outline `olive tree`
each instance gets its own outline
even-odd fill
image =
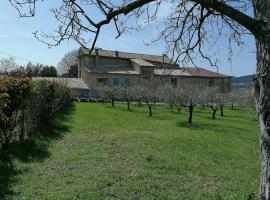
[[[244,43],[243,36],[249,34],[253,36],[256,43],[257,65],[256,74],[254,78],[256,107],[259,123],[261,167],[261,173],[260,192],[259,197],[261,200],[270,199],[270,133],[270,105],[269,101],[270,97],[270,29],[270,0],[247,0],[243,1],[227,0],[182,0],[176,1],[154,0],[122,0],[116,1],[108,0],[104,1],[96,0],[61,0],[62,4],[58,7],[51,10],[53,14],[59,23],[58,29],[55,30],[53,34],[44,34],[37,32],[33,33],[36,38],[50,46],[57,46],[64,40],[73,39],[86,48],[90,46],[89,50],[92,51],[104,26],[108,24],[114,24],[117,33],[116,38],[120,37],[124,32],[134,29],[144,28],[146,24],[153,26],[153,21],[157,19],[158,10],[162,3],[171,3],[171,14],[164,19],[164,23],[157,22],[159,27],[160,32],[153,40],[154,42],[163,39],[165,43],[166,52],[172,52],[172,57],[178,61],[183,63],[183,67],[187,63],[195,64],[196,58],[200,57],[208,61],[210,65],[216,66],[215,51],[209,51],[209,47],[213,48],[221,38],[227,37],[229,45],[229,55],[231,55],[233,41],[239,46]],[[34,0],[10,0],[9,2],[17,9],[20,15],[26,17],[35,15],[36,4],[42,1]],[[97,17],[93,15],[92,8],[100,12],[101,17]]]

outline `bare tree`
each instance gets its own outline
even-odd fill
[[[243,89],[238,91],[238,105],[245,107],[246,107],[250,110],[255,110],[255,104],[253,96],[254,91],[252,90],[254,89]]]
[[[219,93],[218,98],[219,105],[220,109],[220,114],[223,118],[224,116],[224,107],[229,101],[229,94],[227,93]]]
[[[235,105],[236,105],[240,97],[239,96],[239,92],[235,90],[233,92],[232,90],[229,94],[228,101],[231,106],[231,110],[233,110]]]
[[[212,110],[212,119],[215,119],[216,117],[216,113],[218,109],[219,97],[219,92],[218,88],[214,87],[207,87],[205,91],[206,97],[207,95],[207,101],[206,99],[207,104]]]
[[[152,109],[153,107],[156,103],[158,99],[156,90],[149,88],[143,88],[142,92],[143,102],[148,106],[149,112],[149,116],[151,117],[153,116]]]
[[[162,39],[166,42],[167,52],[172,51],[172,57],[183,63],[192,63],[196,66],[195,58],[200,57],[208,61],[210,65],[216,65],[215,51],[207,51],[209,47],[214,47],[217,40],[223,36],[227,37],[230,45],[234,42],[239,45],[243,45],[243,40],[242,36],[248,34],[253,35],[256,41],[257,57],[257,71],[254,79],[255,83],[255,97],[260,129],[259,128],[261,152],[261,174],[260,193],[259,197],[261,200],[270,199],[270,136],[270,105],[269,101],[270,97],[270,50],[269,52],[270,44],[270,0],[246,0],[242,1],[230,0],[180,0],[178,1],[170,1],[173,8],[170,16],[166,18],[158,36],[154,41]],[[62,4],[59,8],[51,9],[59,24],[59,28],[52,34],[40,34],[36,31],[35,35],[39,40],[51,46],[59,45],[64,39],[73,39],[86,48],[90,44],[90,51],[93,49],[103,26],[110,23],[114,24],[116,28],[118,37],[131,28],[141,28],[150,22],[156,19],[157,11],[162,2],[168,2],[164,0],[123,0],[117,1],[83,0],[79,1],[73,0],[62,0]],[[21,17],[34,16],[37,0],[9,0],[18,11]],[[88,11],[95,7],[103,16],[102,20],[98,20]],[[233,48],[229,48],[230,55]],[[132,23],[132,27],[128,26]]]
[[[182,97],[183,106],[188,107],[189,111],[189,115],[188,122],[191,127],[193,122],[193,120],[192,122],[194,108],[199,104],[202,102],[202,94],[204,94],[204,87],[202,87],[202,85],[195,83],[191,83],[193,84],[186,84],[182,85]]]
[[[183,89],[181,87],[177,87],[173,89],[173,95],[172,93],[171,97],[173,100],[173,104],[176,108],[179,115],[181,110],[181,109],[183,105],[183,96],[184,98]]]
[[[67,73],[68,77],[77,77],[77,73],[78,57],[78,50],[76,49],[72,51],[65,54],[64,56],[58,64],[57,66],[63,73]]]
[[[135,95],[136,97],[136,93],[134,93],[134,90],[130,87],[119,87],[118,90],[119,88],[118,96],[119,94],[119,98],[120,98],[125,102],[127,103],[127,110],[130,111],[130,105],[134,97]]]
[[[118,87],[116,87],[108,85],[103,85],[105,86],[99,86],[97,89],[98,92],[101,99],[102,99],[103,103],[110,101],[113,108],[115,105],[115,101],[116,99],[119,95],[119,91]]]
[[[133,100],[137,102],[140,107],[142,106],[143,100],[143,88],[140,86],[136,85],[132,87],[132,93],[134,94],[133,99]]]
[[[15,58],[11,57],[7,58],[1,58],[0,61],[0,75],[5,75],[11,71],[17,68],[17,64],[16,63]]]
[[[162,102],[169,105],[172,110],[172,108],[175,102],[174,93],[175,92],[173,87],[169,84],[165,84],[165,85],[160,87],[159,89],[160,97]]]

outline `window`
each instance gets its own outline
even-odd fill
[[[118,86],[119,84],[119,78],[113,78],[112,81],[112,85],[114,86]]]
[[[213,86],[214,84],[214,80],[212,79],[210,79],[208,83],[209,87]]]
[[[129,78],[124,78],[124,83],[125,87],[130,87],[131,86],[131,82]]]
[[[177,78],[171,78],[171,85],[174,87],[178,86],[177,85]]]
[[[106,85],[108,81],[108,78],[97,78],[97,83],[99,84]]]
[[[151,70],[149,69],[142,69],[142,73],[143,79],[150,79],[151,77]]]

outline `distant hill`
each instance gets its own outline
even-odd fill
[[[253,83],[253,75],[248,75],[246,76],[236,77],[232,77],[231,80],[231,89],[242,89],[252,87]]]

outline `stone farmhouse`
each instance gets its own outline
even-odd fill
[[[230,92],[230,87],[231,77],[226,75],[200,68],[180,68],[179,65],[175,64],[165,55],[160,56],[116,51],[110,51],[96,48],[90,53],[86,50],[80,47],[78,58],[78,78],[81,78],[92,90],[101,85],[123,86],[130,87],[136,85],[140,85],[144,87],[150,87],[157,88],[163,84],[170,84],[174,87],[180,86],[184,83],[189,83],[193,82],[200,83],[206,86],[214,86],[219,87],[221,92]]]

